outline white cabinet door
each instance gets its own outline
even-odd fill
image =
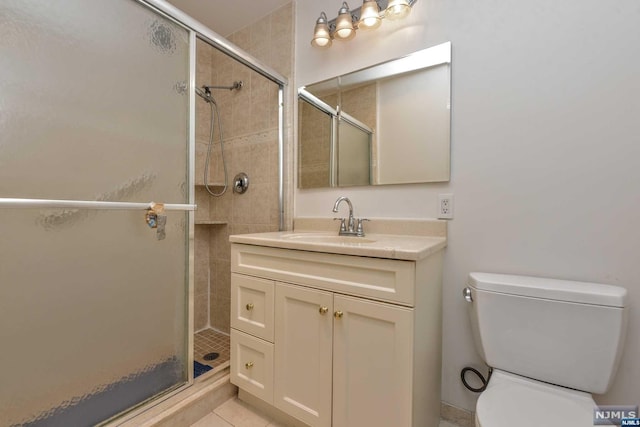
[[[333,427],[352,427],[356,426],[379,427],[410,427],[412,422],[413,309],[351,297],[334,295],[334,304],[333,403]]]
[[[332,367],[332,328],[333,298],[332,293],[307,288],[276,283],[275,302],[275,362],[274,405],[278,408],[313,427],[331,427]]]

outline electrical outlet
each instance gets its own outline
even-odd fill
[[[453,219],[453,194],[439,194],[439,201],[438,218],[443,219]]]

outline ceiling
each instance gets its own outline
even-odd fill
[[[290,2],[292,0],[240,0],[224,1],[218,0],[166,0],[171,4],[185,12],[200,22],[204,24],[222,36],[227,36],[238,30],[251,24],[272,12],[281,6]]]

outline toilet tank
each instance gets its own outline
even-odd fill
[[[488,366],[534,379],[570,388],[598,394],[606,392],[612,384],[622,351],[626,327],[627,311],[625,307],[626,289],[617,286],[522,276],[482,273],[470,273],[468,282],[471,300],[469,305],[475,342],[480,354]]]

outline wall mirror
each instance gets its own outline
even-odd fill
[[[450,180],[450,129],[451,43],[447,42],[404,57],[303,87],[298,89],[298,188],[312,188],[435,182],[444,182]]]

